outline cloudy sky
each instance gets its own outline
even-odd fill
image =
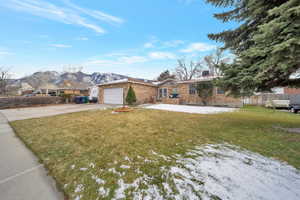
[[[224,24],[213,18],[213,14],[223,10],[217,9],[201,0],[87,0],[0,0],[0,38],[0,66],[10,67],[15,77],[28,75],[36,71],[55,70],[60,71],[69,67],[83,66],[83,72],[110,72],[144,78],[154,78],[162,71],[166,69],[173,69],[176,65],[176,59],[181,58],[200,60],[203,56],[212,52],[215,47],[222,45],[207,39],[207,33],[218,32],[232,27],[236,24]]]

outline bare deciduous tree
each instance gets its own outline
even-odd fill
[[[10,79],[9,69],[3,68],[5,67],[0,67],[0,95],[5,95],[7,91],[6,89],[7,87],[9,77]]]
[[[180,80],[187,81],[185,80],[190,80],[197,77],[201,76],[201,72],[203,71],[203,67],[200,62],[196,62],[196,63],[192,61],[188,64],[190,65],[186,64],[186,63],[185,59],[180,59],[176,61],[178,61],[178,65],[175,69],[175,73],[176,77]]]
[[[224,56],[224,50],[220,48],[217,48],[215,52],[210,55],[204,57],[203,62],[209,69],[211,75],[214,76],[220,76],[221,74],[221,72],[218,67],[220,64],[229,62],[230,59],[229,58]]]

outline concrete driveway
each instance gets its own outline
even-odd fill
[[[102,109],[113,107],[106,105],[94,104],[92,105],[60,105],[40,107],[14,109],[0,110],[0,199],[7,200],[63,200],[64,198],[63,194],[57,189],[54,179],[46,174],[47,172],[43,165],[39,162],[35,155],[29,150],[26,147],[15,134],[9,124],[8,121],[20,120],[25,119],[42,117],[87,110]]]
[[[7,119],[9,121],[21,120],[33,118],[37,118],[56,115],[75,112],[90,110],[99,109],[111,108],[113,106],[101,104],[68,104],[64,105],[56,105],[37,107],[24,108],[10,109],[0,110],[0,114],[1,112]]]

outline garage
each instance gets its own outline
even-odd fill
[[[123,104],[123,88],[105,88],[104,91],[104,103],[107,104]]]

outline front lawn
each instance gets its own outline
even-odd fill
[[[17,134],[36,154],[49,170],[51,175],[55,178],[60,187],[70,199],[102,199],[120,198],[145,197],[150,184],[153,193],[160,191],[159,195],[166,199],[171,198],[170,194],[181,192],[168,180],[169,186],[165,185],[167,179],[161,170],[178,164],[177,158],[181,155],[185,155],[196,147],[208,144],[225,144],[234,145],[270,157],[286,162],[300,169],[300,134],[286,132],[275,127],[286,127],[293,128],[300,127],[300,116],[288,113],[255,107],[247,107],[238,112],[207,115],[192,114],[142,109],[137,109],[129,113],[112,114],[112,110],[82,112],[29,120],[17,121],[11,123]],[[139,181],[143,177],[147,182]],[[210,198],[219,198],[211,195]],[[137,189],[143,192],[137,193]]]

